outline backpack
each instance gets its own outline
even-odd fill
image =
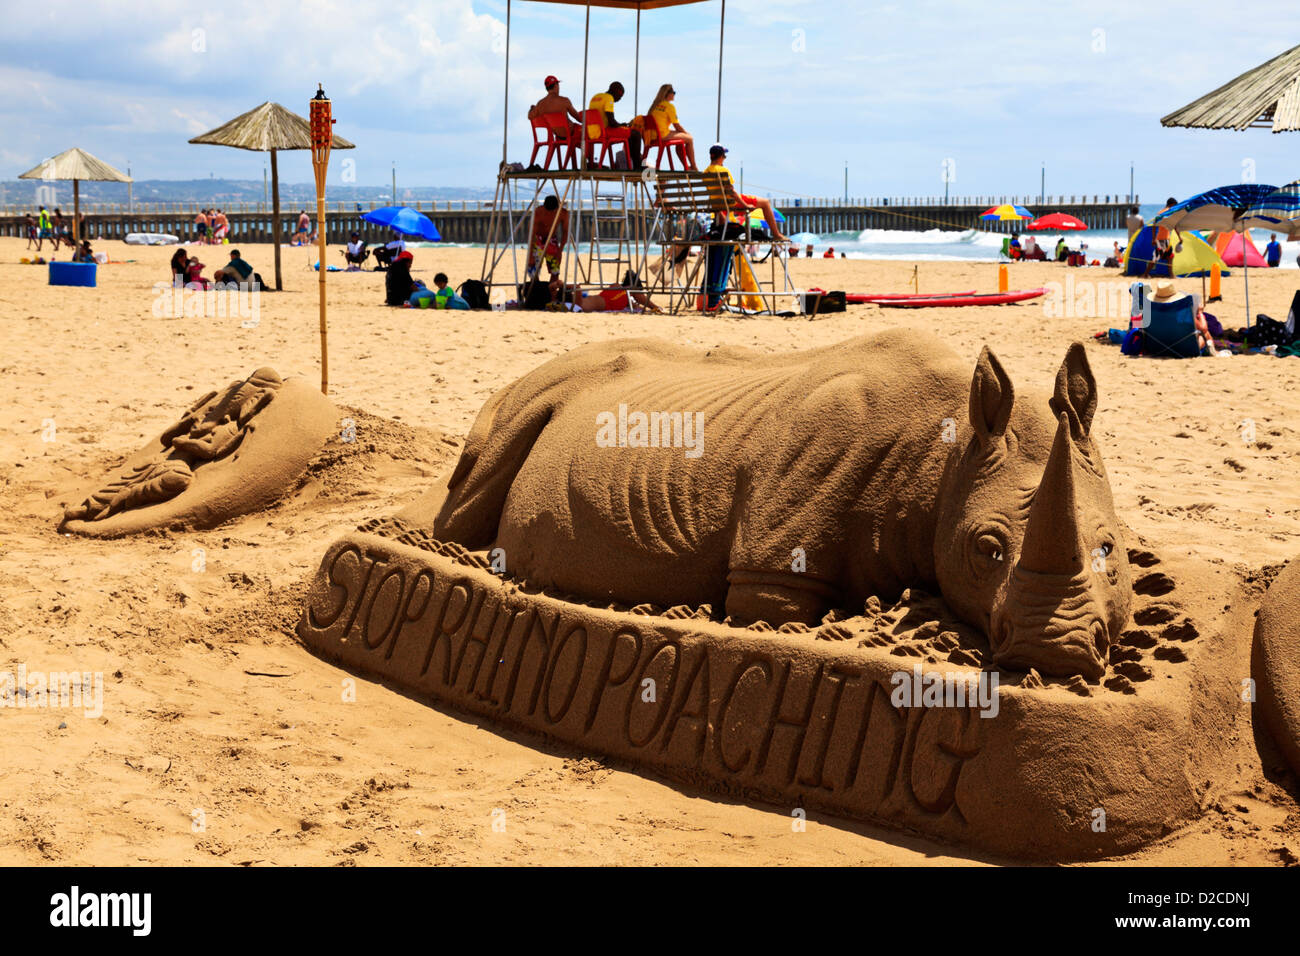
[[[482,281],[471,279],[466,279],[459,288],[460,294],[468,304],[470,309],[490,309],[490,301],[487,289]]]

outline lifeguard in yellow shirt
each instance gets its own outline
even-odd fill
[[[646,146],[679,142],[683,144],[688,168],[694,171],[697,167],[694,151],[694,138],[680,125],[674,103],[675,91],[672,84],[663,84],[657,93],[651,107],[643,117],[637,117],[643,130]],[[632,125],[635,130],[639,124],[635,120]]]
[[[602,124],[587,123],[587,137],[589,141],[598,139],[606,128],[622,128],[626,125],[617,121],[614,115],[614,104],[621,100],[625,92],[624,86],[616,80],[609,87],[607,91],[595,94],[590,100],[588,109],[598,111],[602,114],[603,120]],[[628,141],[628,158],[631,168],[635,171],[640,171],[642,167],[642,138],[640,130],[633,126],[630,130]]]

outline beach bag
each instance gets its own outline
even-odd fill
[[[470,309],[490,309],[490,301],[486,286],[480,280],[466,279],[459,288],[460,293]]]
[[[1140,328],[1135,328],[1130,330],[1124,339],[1121,345],[1121,353],[1128,356],[1137,356],[1142,354],[1143,330]]]
[[[839,312],[845,312],[847,308],[847,300],[845,291],[831,291],[812,290],[803,297],[803,314],[810,315],[815,315]]]
[[[520,304],[520,308],[530,311],[544,310],[551,301],[550,284],[538,279],[519,285],[517,292],[517,300]]]

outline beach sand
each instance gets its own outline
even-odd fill
[[[1260,356],[1184,361],[1129,359],[1090,337],[1125,319],[1045,315],[1042,301],[981,309],[889,310],[867,305],[820,319],[429,311],[384,308],[380,272],[329,275],[331,398],[356,425],[356,443],[334,443],[286,502],[213,530],[94,541],[55,533],[61,508],[175,419],[195,398],[263,366],[319,381],[316,250],[284,249],[285,292],[263,295],[256,327],[244,328],[242,316],[157,318],[153,283],[167,281],[171,249],[94,244],[125,264],[101,265],[97,289],[49,287],[45,268],[19,264],[25,241],[0,238],[0,483],[0,670],[103,672],[103,714],[37,709],[0,710],[7,745],[0,766],[0,864],[914,864],[999,862],[951,845],[817,814],[794,833],[789,808],[740,804],[428,705],[314,658],[293,636],[306,584],[328,545],[349,528],[409,505],[452,465],[476,412],[490,393],[566,349],[608,338],[652,335],[702,347],[733,343],[773,352],[823,345],[875,330],[907,326],[935,332],[972,363],[988,342],[1018,385],[1048,391],[1069,341],[1084,340],[1101,391],[1096,427],[1121,517],[1144,543],[1219,566],[1257,600],[1267,583],[1300,548],[1299,359]],[[1151,865],[1300,863],[1300,818],[1293,781],[1260,761],[1247,726],[1240,735],[1236,776],[1209,795],[1204,818],[1124,861]],[[850,291],[911,291],[911,263],[812,259],[792,263],[797,283]],[[996,264],[927,262],[918,265],[921,291],[996,289]],[[1129,284],[1114,271],[1027,262],[1012,268],[1012,289],[1072,280]],[[438,270],[459,281],[480,273],[481,249],[417,249],[414,273],[429,282]],[[1250,309],[1284,319],[1295,288],[1295,272],[1251,272]],[[1224,281],[1224,301],[1209,307],[1229,327],[1245,323],[1240,270]],[[273,275],[271,247],[239,245],[263,276]],[[210,272],[226,258],[223,249],[198,249]],[[493,831],[493,810],[504,810],[505,832]]]

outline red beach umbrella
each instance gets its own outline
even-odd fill
[[[1032,221],[1026,228],[1030,230],[1057,231],[1084,230],[1088,228],[1084,222],[1073,216],[1062,213],[1053,213],[1038,218]]]

